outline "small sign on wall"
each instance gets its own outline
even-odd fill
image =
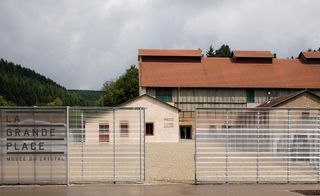
[[[164,118],[164,128],[173,128],[174,126],[174,119],[172,118]]]

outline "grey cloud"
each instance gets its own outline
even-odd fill
[[[282,57],[295,56],[303,49],[320,47],[320,29],[317,20],[320,16],[318,10],[320,2],[316,0],[303,1],[299,0],[270,0],[264,1],[242,0],[235,1],[185,0],[172,1],[168,0],[93,0],[89,1],[69,0],[42,1],[32,0],[27,1],[9,0],[2,0],[0,4],[0,11],[3,17],[0,18],[0,57],[16,62],[31,68],[49,77],[68,88],[95,89],[101,88],[104,81],[114,79],[132,64],[136,64],[137,48],[201,48],[205,51],[211,42],[217,47],[225,42],[235,49],[270,49]]]

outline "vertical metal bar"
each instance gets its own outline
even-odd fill
[[[69,185],[70,181],[69,165],[70,161],[69,160],[70,156],[69,155],[69,132],[70,134],[69,125],[69,106],[67,106],[66,109],[66,156],[67,156],[66,160],[67,164],[66,165],[67,181],[67,185]]]
[[[195,184],[199,183],[197,181],[197,128],[198,130],[197,124],[198,126],[197,122],[198,118],[197,120],[199,110],[196,109],[195,112],[195,135],[194,133],[195,137],[194,135],[195,147],[194,162],[194,175],[195,173],[194,180]]]
[[[139,159],[140,163],[140,181],[142,181],[142,140],[141,136],[142,138],[142,134],[141,131],[142,133],[142,128],[141,123],[142,125],[141,114],[141,108],[139,108],[139,127],[140,125],[139,130],[139,145],[140,143],[139,148],[140,161]]]
[[[291,148],[290,144],[291,146],[290,139],[291,141],[290,132],[290,123],[291,119],[290,114],[290,109],[288,109],[288,117],[287,122],[288,120],[287,136],[287,146],[288,144],[287,153],[288,151],[287,158],[288,156],[287,161],[287,183],[291,182],[290,181],[290,163],[291,155],[290,157],[291,153]]]
[[[37,158],[34,159],[34,184],[37,184],[37,174],[36,172],[37,166],[36,162],[38,158],[37,154],[36,156],[37,153],[34,154],[36,155],[33,155]],[[32,111],[33,119],[33,128],[35,129],[36,120],[35,117],[35,110],[36,106],[35,105],[32,109],[33,113]],[[20,164],[19,166],[19,171],[20,169]],[[35,142],[34,140],[33,142]],[[36,149],[35,153],[36,151],[37,151]],[[18,162],[19,164],[19,161]]]
[[[144,165],[143,164],[144,170],[144,177],[143,179],[145,182],[146,178],[146,148],[145,135],[146,129],[145,124],[146,126],[145,119],[145,107],[143,110],[143,126],[144,124],[143,128],[144,126],[143,135],[143,148],[144,152],[143,156],[144,156],[143,163]]]
[[[0,142],[1,152],[0,157],[1,161],[0,159],[1,163],[0,161],[1,165],[0,164],[1,171],[1,183],[0,183],[1,185],[5,184],[3,182],[3,132],[2,115],[3,110],[1,108],[0,110]]]
[[[115,131],[115,108],[113,108],[113,180],[114,184],[116,180],[115,177],[116,179],[115,168],[115,137],[116,139],[115,134],[116,134]]]
[[[257,134],[256,132],[257,136],[257,150],[256,165],[257,163],[256,168],[257,166],[256,171],[256,182],[259,183],[259,161],[260,145],[260,111],[258,111],[257,116]]]
[[[84,177],[84,137],[83,122],[83,110],[80,111],[81,115],[80,121],[81,131],[81,181],[85,180],[83,179]]]
[[[318,110],[318,114],[317,119],[318,123],[316,124],[318,124],[317,133],[317,138],[316,136],[317,140],[315,141],[317,141],[316,145],[318,149],[318,158],[317,156],[318,162],[318,183],[320,183],[320,140],[319,142],[320,138],[320,110]]]
[[[225,182],[228,183],[228,154],[229,138],[229,109],[227,109],[227,114],[226,129],[226,158],[225,173],[226,176],[224,177],[226,178]]]

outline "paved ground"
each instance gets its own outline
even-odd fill
[[[175,182],[194,183],[194,140],[182,140],[178,143],[146,143],[146,182],[149,183],[157,183],[155,184],[170,182]]]
[[[299,194],[290,192],[290,190],[305,189],[319,189],[320,185],[242,185],[238,184],[224,185],[195,185],[178,184],[174,185],[93,185],[61,186],[4,186],[0,187],[0,195],[3,196],[83,196],[87,195],[94,196],[115,196],[119,195],[132,196],[179,196],[186,195],[217,196],[290,196],[299,195]]]

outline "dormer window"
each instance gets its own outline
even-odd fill
[[[269,51],[246,51],[235,50],[232,54],[233,61],[236,63],[256,63],[267,64],[271,64],[274,57],[272,53]]]

